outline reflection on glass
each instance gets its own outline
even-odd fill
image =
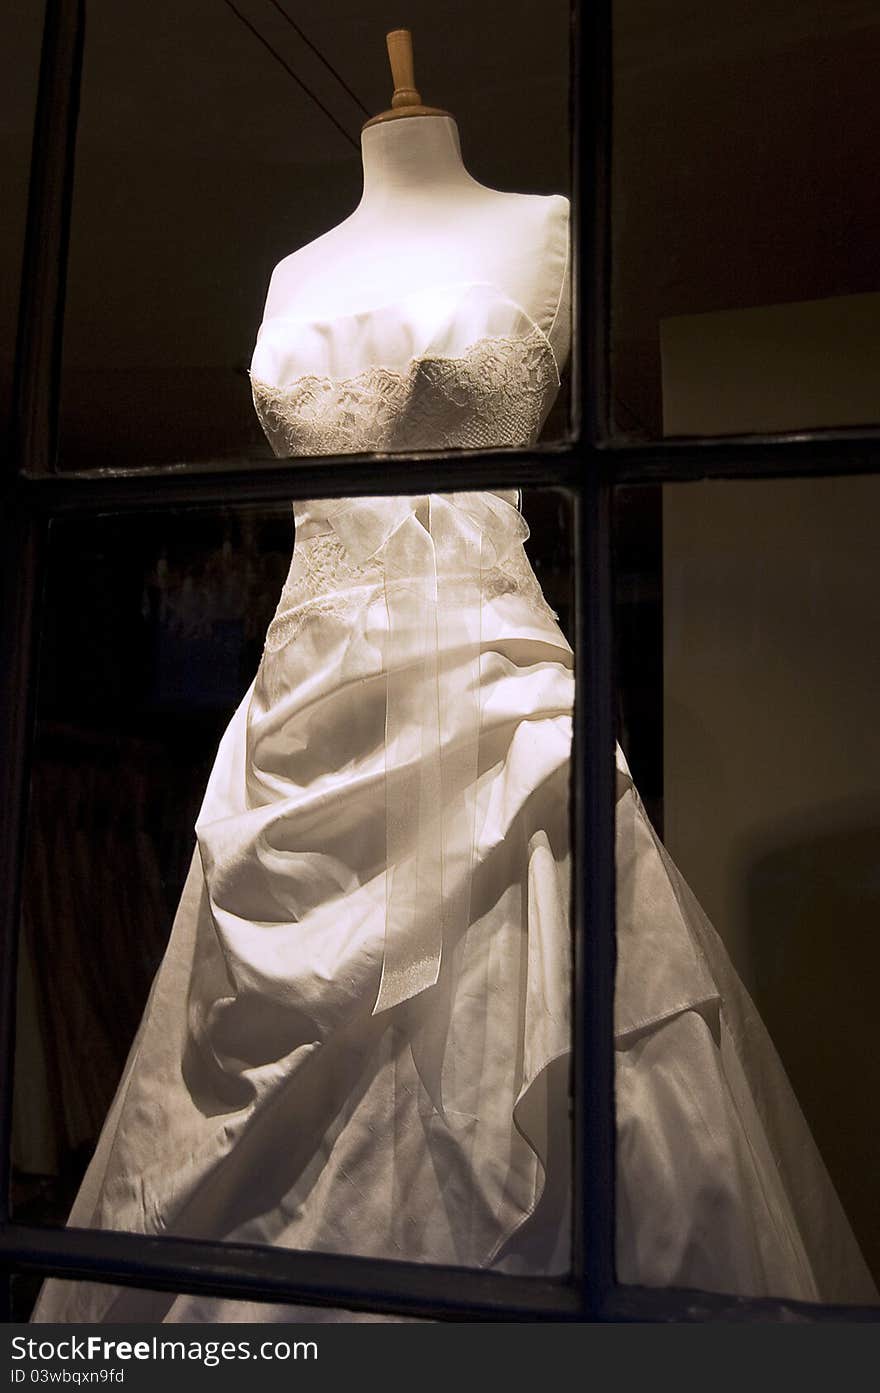
[[[711,6],[614,0],[614,421],[618,433],[635,438],[842,426],[879,420],[874,347],[880,327],[880,288],[876,252],[880,196],[875,175],[876,74],[880,53],[880,24],[875,6],[861,3],[806,6],[794,0],[762,5],[750,0],[722,0]]]
[[[877,654],[865,649],[865,636],[877,629],[874,517],[880,492],[873,478],[667,487],[664,491],[662,568],[655,547],[645,548],[644,594],[663,593],[662,613],[649,608],[645,622],[662,627],[664,664],[653,726],[640,740],[639,763],[652,739],[664,763],[662,816],[667,852],[648,821],[621,757],[618,790],[618,981],[617,985],[618,1269],[621,1280],[828,1302],[876,1302],[877,1289],[867,1264],[880,1266],[876,1212],[875,1009],[864,984],[877,978],[876,942],[864,927],[876,918],[877,787],[880,775],[874,731]],[[625,497],[621,531],[632,559],[637,527],[651,514]]]
[[[572,652],[545,594],[569,622],[568,510],[561,494],[534,492],[519,511],[515,494],[474,493],[296,503],[296,545],[289,559],[290,513],[212,512],[54,527],[20,983],[33,1008],[20,1013],[15,1155],[17,1215],[38,1221],[234,1240],[534,1273],[566,1270],[569,1245],[568,1049],[569,1045],[568,801]],[[147,1294],[51,1280],[44,1285],[35,1320],[157,1319]],[[349,541],[392,515],[396,528],[379,552],[363,559]],[[211,1319],[219,1304],[182,1303],[175,1318]]]

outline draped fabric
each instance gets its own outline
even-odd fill
[[[564,1273],[569,1263],[570,856],[568,851],[573,655],[529,567],[515,494],[460,493],[313,501],[296,504],[297,544],[257,673],[224,734],[195,827],[197,844],[166,951],[70,1223],[531,1273]],[[873,1300],[877,1293],[776,1055],[719,942],[653,832],[618,750],[617,1262],[622,1281],[826,1300]],[[534,444],[559,382],[547,333],[505,297],[465,288],[433,325],[425,305],[394,346],[390,310],[338,326],[263,326],[277,351],[271,388],[254,385],[255,403],[277,453],[320,452],[343,429],[350,449],[419,439],[425,414],[407,415],[413,394],[430,403],[445,445],[486,436],[501,444]],[[310,1320],[315,1313],[288,1303],[239,1303],[92,1284],[45,1282],[33,1320]],[[375,387],[375,362],[358,376],[356,346],[366,341],[396,385],[379,431],[360,394]],[[357,1319],[333,1310],[320,1319]]]
[[[398,1004],[437,982],[443,943],[467,928],[475,834],[477,766],[480,727],[479,680],[482,576],[528,535],[520,512],[492,494],[461,494],[325,503],[328,520],[356,562],[381,557],[388,624],[386,667],[388,675],[385,732],[387,853],[385,950],[376,1011]],[[407,847],[412,826],[419,830],[411,854]]]

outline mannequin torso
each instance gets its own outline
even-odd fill
[[[369,127],[363,132],[364,190],[361,202],[349,218],[323,236],[280,261],[272,274],[262,324],[272,321],[325,322],[393,305],[406,297],[436,290],[441,298],[444,290],[469,284],[489,285],[518,304],[549,338],[560,368],[568,355],[570,340],[568,231],[569,207],[567,198],[502,193],[480,185],[466,171],[461,159],[456,123],[448,116],[406,117]],[[272,362],[263,360],[259,338],[253,359],[253,373],[271,380]]]

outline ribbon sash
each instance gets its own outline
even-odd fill
[[[386,833],[386,919],[382,971],[373,1015],[398,1005],[437,983],[444,946],[468,927],[475,851],[480,715],[480,666],[483,575],[529,535],[520,511],[493,493],[461,493],[327,501],[324,508],[331,526],[355,561],[381,560],[388,625],[385,747]]]

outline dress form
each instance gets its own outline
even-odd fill
[[[490,285],[520,306],[548,336],[560,369],[570,348],[569,268],[569,201],[561,195],[545,196],[504,193],[483,186],[469,175],[462,160],[457,124],[451,116],[439,114],[368,123],[362,134],[364,190],[357,208],[342,224],[282,260],[273,270],[264,310],[263,323],[278,319],[301,321],[330,320],[393,304],[403,297],[468,283]],[[262,361],[259,339],[253,358],[253,372],[267,378],[272,369]]]

